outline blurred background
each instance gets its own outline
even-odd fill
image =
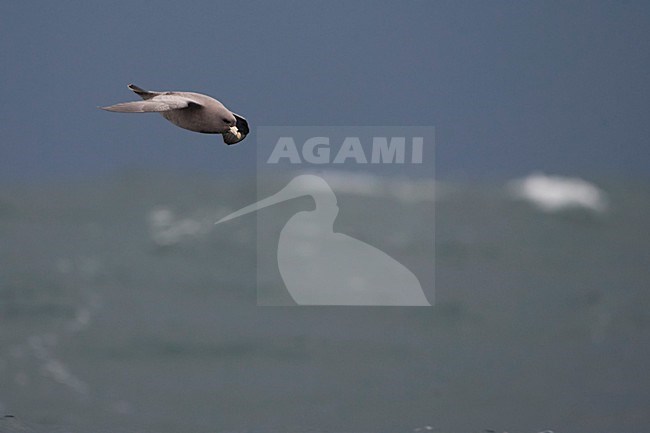
[[[0,3],[0,127],[0,414],[16,415],[19,425],[0,420],[0,431],[132,432],[227,431],[465,432],[470,431],[645,432],[650,424],[646,403],[650,400],[650,283],[647,227],[650,220],[649,71],[650,5],[646,2],[143,2],[22,2]],[[412,224],[394,246],[389,238],[383,248],[405,248],[427,257],[436,249],[434,308],[256,307],[255,215],[234,221],[226,230],[214,230],[214,220],[256,200],[256,125],[435,125],[436,133],[435,235]],[[189,133],[154,115],[116,115],[95,107],[133,99],[128,82],[153,90],[193,90],[213,95],[249,120],[253,133],[238,146],[224,147],[221,137]],[[367,197],[363,185],[336,194],[358,216],[388,201],[391,210],[370,221],[391,231],[404,212],[435,224],[429,207],[391,197]]]

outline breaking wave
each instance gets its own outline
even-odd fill
[[[608,207],[606,196],[604,192],[594,185],[580,178],[557,176],[549,176],[542,173],[534,173],[522,179],[510,181],[507,186],[512,196],[528,201],[544,212],[556,212],[574,208],[578,208],[599,213],[605,212]]]

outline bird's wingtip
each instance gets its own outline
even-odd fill
[[[138,94],[143,94],[152,93],[132,83],[129,83],[127,87],[134,92]]]

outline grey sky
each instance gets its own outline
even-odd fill
[[[435,125],[437,129],[437,165],[439,176],[516,176],[538,168],[551,173],[645,176],[650,162],[649,127],[650,2],[444,2],[422,1],[394,2],[213,2],[44,2],[12,1],[0,3],[1,105],[0,179],[32,179],[94,175],[126,168],[157,168],[215,173],[255,166],[255,127],[261,125]],[[121,115],[99,111],[96,107],[133,98],[126,86],[130,82],[151,90],[190,90],[210,94],[249,119],[254,132],[239,146],[227,148],[218,136],[194,134],[174,127],[155,115]]]

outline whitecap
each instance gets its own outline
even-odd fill
[[[542,173],[534,173],[522,179],[510,181],[507,186],[510,192],[514,197],[526,200],[545,212],[556,212],[573,208],[580,208],[599,213],[605,212],[607,208],[607,201],[605,193],[596,186],[580,178],[557,176],[549,176]]]
[[[391,177],[381,176],[369,173],[330,170],[322,173],[323,177],[335,193],[371,197],[385,197],[408,203],[427,202],[433,202],[436,185],[434,179],[412,179],[405,177]]]
[[[153,241],[160,246],[168,246],[177,244],[186,239],[195,237],[207,231],[206,224],[191,218],[187,218],[177,219],[171,209],[160,207],[150,211],[148,218],[150,234]]]

